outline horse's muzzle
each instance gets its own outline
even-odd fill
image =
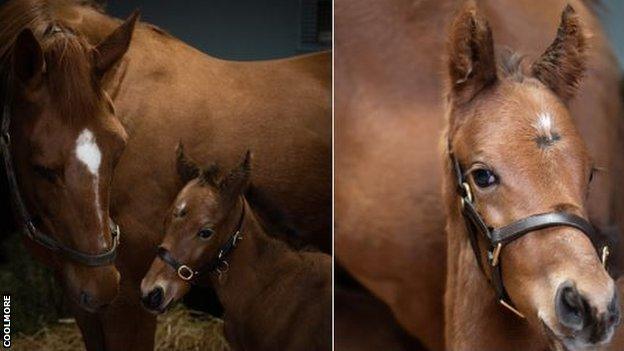
[[[606,306],[596,306],[592,305],[591,300],[582,294],[571,281],[566,281],[559,286],[555,299],[555,308],[558,321],[566,335],[564,342],[570,345],[584,345],[589,346],[602,344],[609,341],[615,328],[620,322],[620,313],[619,300],[616,292]]]

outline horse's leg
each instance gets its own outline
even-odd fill
[[[68,299],[65,299],[70,307],[72,313],[81,332],[87,351],[106,351],[104,340],[104,336],[101,323],[98,314],[90,313],[80,308],[73,302]]]
[[[101,313],[101,322],[107,351],[125,350],[142,351],[152,351],[154,348],[154,341],[156,325],[156,317],[148,312],[141,306],[138,291],[140,290],[136,284],[122,281],[119,294],[111,306],[108,307],[106,311]]]

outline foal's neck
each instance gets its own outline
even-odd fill
[[[217,277],[212,278],[214,288],[225,310],[228,314],[250,304],[259,295],[257,294],[271,284],[279,276],[281,268],[280,261],[284,259],[285,246],[268,236],[264,231],[245,200],[242,206],[246,206],[245,215],[241,229],[242,239],[226,259],[229,265],[229,269],[221,279]]]

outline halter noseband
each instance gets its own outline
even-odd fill
[[[227,256],[232,252],[242,238],[242,227],[245,215],[245,202],[241,197],[242,209],[235,231],[226,242],[219,250],[217,256],[196,270],[193,269],[188,265],[182,263],[175,258],[173,256],[169,250],[161,246],[158,247],[157,256],[176,271],[177,275],[183,280],[192,283],[193,280],[207,272],[217,271],[220,275],[229,269],[229,264],[226,260]]]
[[[464,175],[458,161],[451,150],[449,141],[449,157],[454,169],[457,192],[460,198],[461,210],[469,236],[470,243],[479,267],[484,274],[486,265],[482,262],[478,236],[479,234],[488,242],[487,261],[491,268],[489,280],[495,291],[499,302],[521,318],[526,317],[516,309],[503,284],[500,257],[502,248],[511,242],[533,231],[552,227],[565,226],[574,228],[584,233],[591,241],[594,247],[601,247],[600,254],[601,261],[605,266],[609,253],[608,245],[601,246],[597,245],[597,235],[593,225],[582,217],[566,212],[560,212],[556,211],[533,215],[520,219],[502,227],[494,228],[489,227],[475,208],[473,195],[468,181]]]
[[[3,109],[0,124],[0,147],[11,199],[14,208],[15,217],[22,229],[22,233],[35,242],[44,247],[70,260],[83,265],[94,267],[114,264],[119,243],[120,233],[119,227],[109,218],[108,224],[112,237],[112,245],[110,249],[102,253],[96,254],[86,253],[72,248],[43,232],[36,227],[31,216],[28,211],[20,192],[13,165],[11,151],[10,122],[11,118],[8,95],[8,78],[5,87]]]

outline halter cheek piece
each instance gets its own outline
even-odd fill
[[[523,314],[519,312],[511,300],[503,284],[500,256],[502,248],[509,243],[525,235],[537,230],[553,227],[565,226],[574,228],[584,233],[592,242],[595,247],[600,247],[601,262],[605,265],[609,254],[608,246],[598,245],[598,239],[594,227],[585,219],[576,215],[565,212],[551,212],[533,215],[520,219],[505,226],[493,229],[487,225],[476,209],[471,189],[458,161],[452,152],[448,153],[453,166],[456,180],[457,193],[460,197],[461,209],[466,225],[471,246],[480,269],[485,275],[486,265],[482,262],[479,244],[479,234],[488,243],[487,260],[490,267],[490,282],[494,289],[501,304],[523,319]]]
[[[102,253],[96,254],[86,253],[70,247],[43,232],[36,227],[26,207],[20,192],[13,165],[11,153],[10,122],[10,110],[8,96],[7,82],[5,89],[3,109],[0,124],[0,150],[7,180],[11,199],[14,209],[16,219],[24,234],[29,238],[40,245],[70,260],[83,265],[92,267],[99,266],[104,266],[114,264],[119,243],[120,233],[119,228],[110,218],[108,222],[112,237],[112,245],[110,249]]]
[[[232,252],[242,238],[242,227],[245,214],[245,203],[243,199],[241,214],[237,226],[233,234],[219,250],[217,256],[205,264],[201,266],[196,270],[174,258],[170,251],[159,245],[157,253],[158,257],[175,270],[180,279],[192,283],[198,277],[208,272],[212,272],[216,271],[220,276],[229,269],[229,264],[226,259],[228,255]]]

